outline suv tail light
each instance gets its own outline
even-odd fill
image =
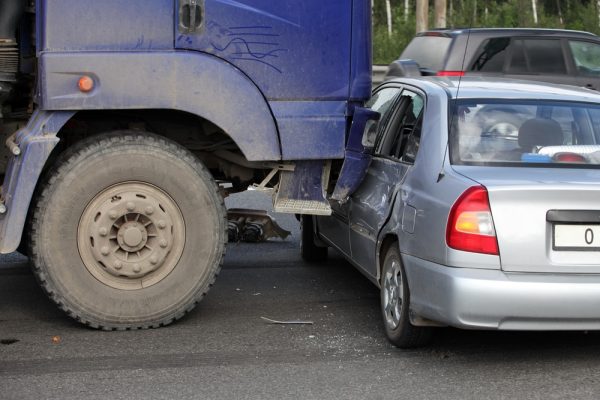
[[[455,76],[460,77],[465,75],[465,72],[463,71],[453,71],[441,70],[443,71],[438,71],[436,74],[436,76],[440,76],[451,77]]]
[[[468,189],[457,199],[450,212],[448,220],[446,237],[447,245],[454,249],[465,251],[495,255],[499,255],[497,240],[487,191],[483,186],[475,186]]]

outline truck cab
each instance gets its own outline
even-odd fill
[[[37,0],[10,0],[0,3],[0,131],[7,146],[0,155],[3,178],[0,224],[0,253],[9,253],[19,248],[27,252],[42,286],[62,309],[85,324],[106,329],[130,329],[165,325],[184,315],[205,295],[219,271],[226,243],[223,194],[243,190],[250,184],[276,188],[275,211],[309,214],[330,214],[329,199],[352,132],[361,134],[366,118],[353,119],[371,93],[371,13],[369,0],[297,1],[273,2],[269,0]]]

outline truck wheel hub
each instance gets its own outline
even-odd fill
[[[117,241],[119,245],[124,251],[135,252],[145,247],[148,237],[147,231],[143,224],[136,221],[125,222],[119,229],[117,236]]]
[[[78,235],[78,247],[85,266],[94,276],[107,285],[121,289],[137,289],[154,284],[166,277],[175,266],[183,250],[184,239],[184,221],[180,211],[173,199],[157,187],[141,182],[127,182],[110,187],[94,197],[86,208],[80,221]]]

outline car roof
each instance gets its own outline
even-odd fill
[[[590,32],[573,30],[559,29],[527,28],[455,28],[451,29],[442,29],[430,30],[417,33],[416,36],[440,36],[453,37],[470,34],[474,35],[491,36],[489,37],[498,36],[537,35],[552,36],[582,37],[589,38],[598,38],[598,36]]]
[[[441,89],[445,91],[448,97],[454,99],[458,98],[463,99],[520,99],[539,100],[572,101],[600,103],[600,92],[575,86],[552,84],[543,82],[525,81],[511,79],[482,77],[423,77],[421,78],[397,78],[386,82],[393,82],[411,85],[420,88],[426,92],[431,92]]]

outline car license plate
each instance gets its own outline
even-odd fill
[[[553,249],[566,251],[569,250],[600,251],[600,225],[578,225],[571,224],[567,225],[555,224],[553,230],[554,234],[553,241]]]

